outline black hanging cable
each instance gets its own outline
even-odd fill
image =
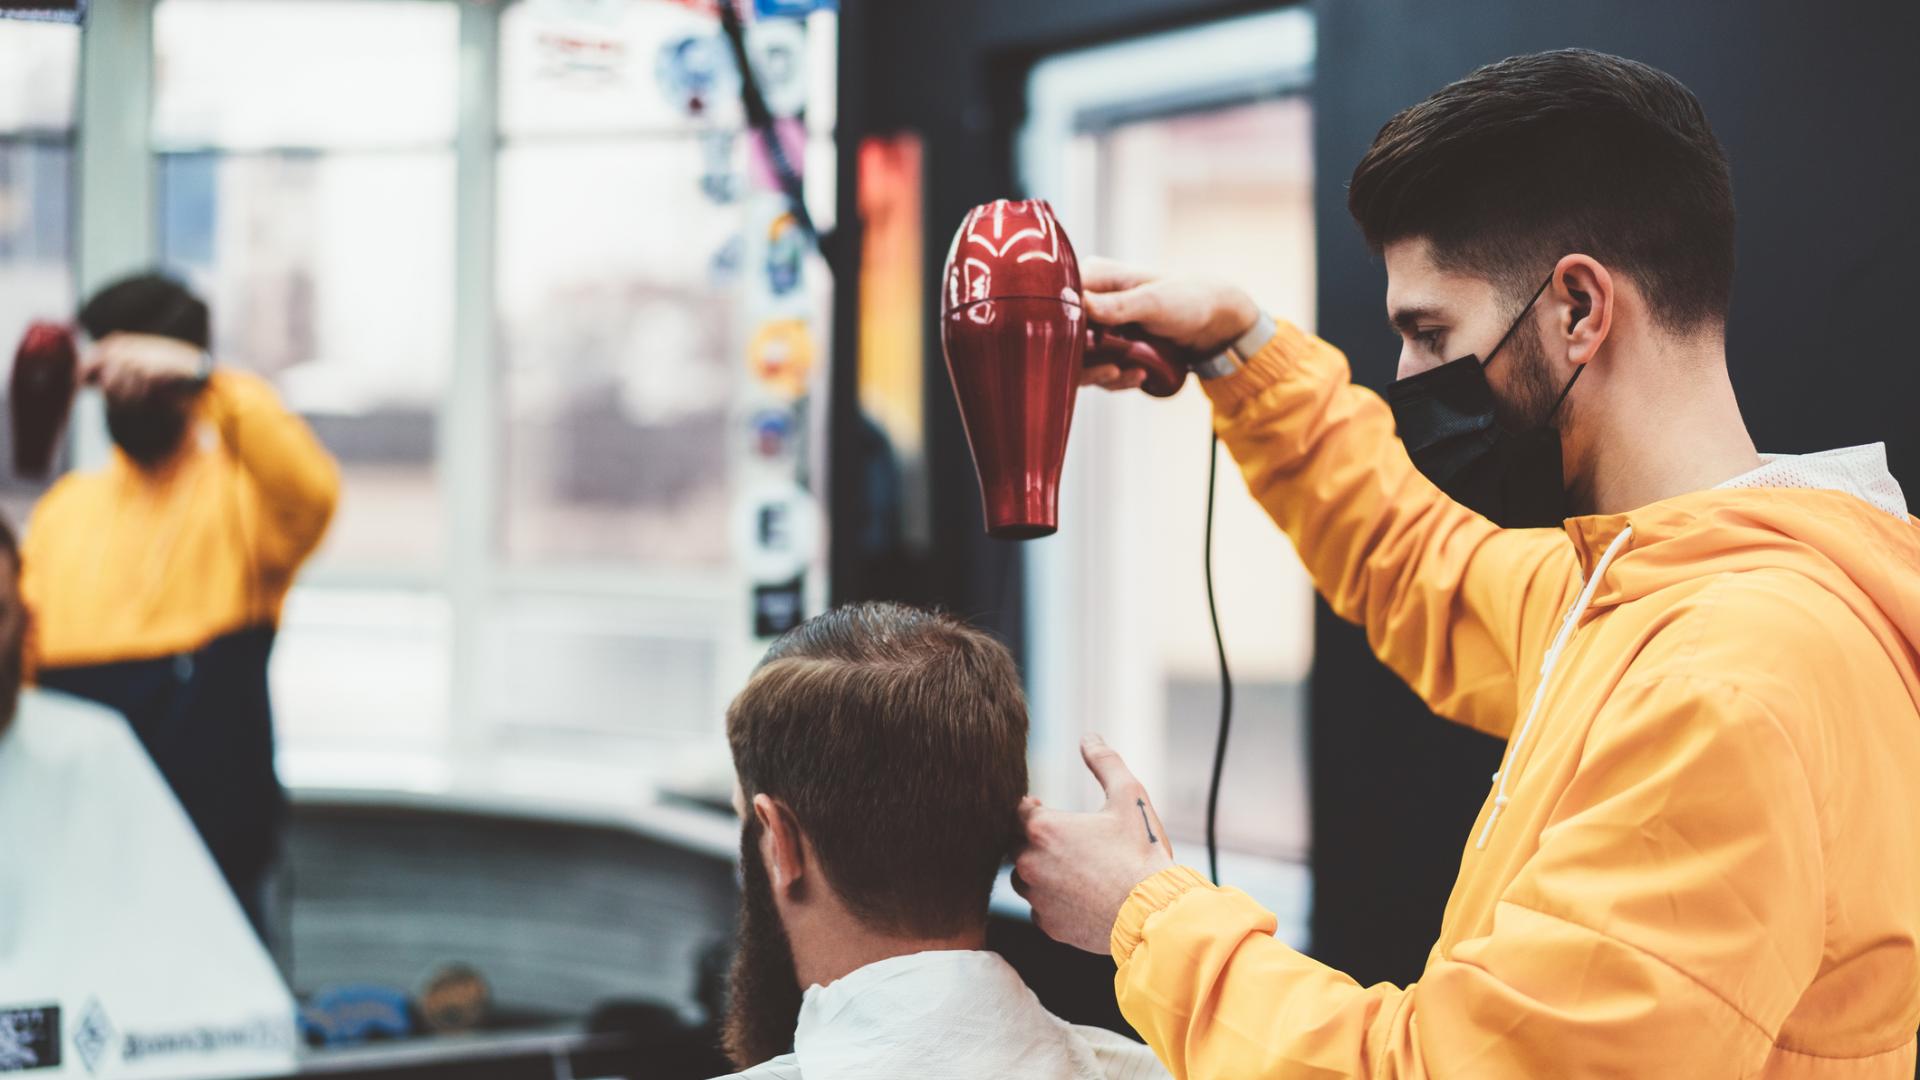
[[[1221,687],[1220,716],[1205,818],[1205,840],[1208,857],[1210,878],[1216,886],[1220,881],[1216,835],[1216,819],[1232,709],[1232,685],[1216,602],[1212,564],[1212,547],[1219,440],[1217,432],[1210,431],[1208,481],[1204,541],[1204,569],[1208,606],[1219,664]]]
[[[820,235],[805,205],[803,182],[799,173],[790,160],[775,128],[775,121],[752,67],[746,41],[744,24],[736,7],[736,0],[719,0],[717,6],[721,25],[740,76],[740,92],[743,109],[749,126],[761,141],[782,191],[790,204],[790,211],[815,248],[823,252]]]

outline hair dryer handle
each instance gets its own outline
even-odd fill
[[[1148,334],[1131,324],[1119,328],[1090,323],[1085,363],[1089,366],[1100,364],[1115,364],[1121,367],[1142,369],[1148,374],[1140,389],[1154,397],[1171,397],[1183,387],[1189,370],[1186,362],[1172,358],[1183,357],[1186,350]]]

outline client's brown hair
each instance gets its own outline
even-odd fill
[[[1019,836],[1017,806],[1027,789],[1025,703],[1015,662],[1000,642],[952,617],[886,602],[846,606],[809,620],[778,639],[728,711],[726,731],[745,798],[765,793],[790,808],[835,889],[861,919],[886,932],[939,936],[958,933],[982,923],[995,875]]]

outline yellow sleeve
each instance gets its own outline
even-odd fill
[[[1374,652],[1439,714],[1504,738],[1511,730],[1518,692],[1515,677],[1523,642],[1542,649],[1579,573],[1571,543],[1561,530],[1504,530],[1448,498],[1416,470],[1397,436],[1390,409],[1373,391],[1352,384],[1346,359],[1336,348],[1283,322],[1275,335],[1239,372],[1204,384],[1215,406],[1215,428],[1240,464],[1249,489],[1291,539],[1320,591],[1341,617],[1364,626]]]
[[[1598,719],[1583,763],[1540,836],[1540,847],[1501,898],[1489,934],[1460,943],[1430,965],[1418,985],[1365,987],[1273,939],[1274,917],[1237,890],[1214,888],[1186,867],[1165,871],[1137,887],[1117,919],[1112,938],[1119,1005],[1176,1078],[1357,1076],[1384,1079],[1464,1076],[1501,1080],[1561,1075],[1626,1076],[1658,1080],[1756,1073],[1821,959],[1825,925],[1817,808],[1799,757],[1775,718],[1732,687],[1672,678],[1620,692]]]
[[[252,483],[260,509],[257,543],[258,571],[270,581],[287,580],[319,544],[336,507],[341,488],[338,465],[302,419],[285,408],[267,381],[248,373],[222,367],[210,377],[203,409],[205,417],[214,425],[227,448]]]

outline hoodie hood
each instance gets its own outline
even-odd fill
[[[795,1054],[802,1074],[812,1080],[893,1080],[907,1076],[931,1080],[972,1080],[979,1077],[1102,1080],[1104,1073],[1088,1041],[1070,1025],[1047,1011],[1015,972],[998,954],[975,951],[931,951],[890,958],[861,968],[825,987],[816,985],[806,990],[795,1037]]]
[[[1836,491],[1856,496],[1903,522],[1910,516],[1902,488],[1888,469],[1884,442],[1803,455],[1761,454],[1762,466],[1718,485],[1718,490],[1764,488]]]
[[[1717,488],[1668,499],[1626,513],[1575,518],[1566,523],[1584,573],[1591,573],[1603,552],[1629,526],[1632,534],[1606,569],[1591,602],[1592,613],[1639,599],[1679,582],[1714,574],[1765,569],[1787,570],[1807,578],[1845,603],[1871,631],[1902,673],[1914,702],[1920,701],[1920,523],[1909,514],[1900,486],[1887,470],[1884,443],[1808,455],[1764,455],[1762,466]]]

